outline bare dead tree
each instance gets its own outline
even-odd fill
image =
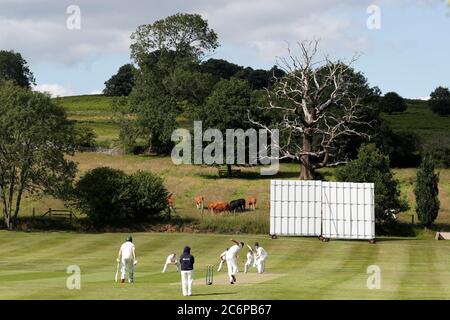
[[[357,129],[371,124],[364,121],[359,111],[363,106],[361,102],[363,97],[358,97],[351,90],[351,80],[348,75],[352,64],[357,60],[357,56],[353,57],[348,63],[331,59],[326,55],[318,60],[318,40],[299,42],[300,56],[295,56],[289,48],[288,58],[280,58],[277,65],[287,73],[284,77],[276,78],[273,88],[267,90],[269,102],[267,106],[259,106],[262,112],[268,112],[277,120],[273,123],[268,124],[248,117],[253,124],[266,129],[271,133],[275,129],[279,129],[285,138],[277,147],[280,151],[280,159],[288,158],[301,162],[300,179],[310,180],[314,178],[314,173],[316,169],[327,166],[334,166],[347,161],[337,157],[342,146],[338,143],[344,136],[357,135],[370,138],[367,134]]]

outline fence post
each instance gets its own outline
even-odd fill
[[[32,215],[34,219],[35,216],[35,209],[33,206],[32,211]]]
[[[410,215],[412,216],[412,225],[414,225],[414,214]]]
[[[52,210],[53,209],[49,208],[49,217],[53,216],[52,215]]]

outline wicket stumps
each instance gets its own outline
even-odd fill
[[[214,270],[213,265],[206,265],[206,285],[211,285],[213,284],[213,280]]]

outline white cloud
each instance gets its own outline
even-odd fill
[[[50,94],[52,98],[53,97],[57,97],[68,96],[73,95],[73,91],[70,89],[66,88],[61,85],[57,84],[40,84],[33,87],[33,91],[37,91]]]
[[[27,1],[26,7],[19,1],[0,0],[1,11],[0,16],[0,47],[20,51],[30,63],[53,62],[60,62],[68,64],[92,60],[108,54],[129,54],[130,35],[138,25],[152,22],[178,12],[200,13],[209,20],[210,26],[215,29],[219,36],[219,41],[225,45],[231,45],[256,54],[261,60],[274,59],[274,55],[282,53],[278,48],[286,49],[285,43],[314,38],[321,38],[330,45],[346,46],[359,48],[365,42],[348,31],[355,27],[353,22],[347,18],[331,14],[332,11],[344,8],[352,11],[359,10],[362,17],[366,15],[365,7],[372,2],[368,0],[348,0],[344,3],[339,0],[245,0],[207,0],[187,1],[175,0],[162,4],[158,1],[135,2],[131,3],[117,0],[99,0],[94,2],[86,0],[78,0],[77,4],[81,10],[81,30],[67,30],[65,21],[69,16],[65,11],[70,2],[62,1],[56,5],[48,0]]]
[[[97,95],[102,94],[102,90],[94,90],[89,93],[91,95]]]

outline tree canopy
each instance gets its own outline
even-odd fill
[[[0,200],[4,209],[4,222],[7,228],[11,229],[15,226],[22,199],[25,193],[29,195],[49,194],[56,197],[62,196],[75,176],[76,168],[75,163],[67,159],[65,155],[72,155],[74,151],[74,135],[73,123],[67,119],[64,108],[55,104],[47,95],[19,87],[10,81],[0,86]]]
[[[35,84],[35,79],[33,73],[31,72],[27,62],[20,54],[13,51],[0,50],[0,83],[7,81],[13,81],[17,86],[28,88]]]
[[[440,204],[438,195],[439,191],[438,185],[439,177],[434,171],[435,167],[433,159],[429,155],[425,155],[417,173],[417,177],[414,192],[416,199],[416,212],[420,221],[424,226],[429,227],[435,220],[438,216]]]
[[[395,92],[388,92],[382,97],[380,102],[381,108],[382,111],[391,114],[395,112],[402,112],[406,111],[407,107],[406,103],[402,97]]]
[[[443,116],[450,114],[450,91],[448,88],[442,87],[438,87],[431,93],[429,103],[430,108],[433,112]]]
[[[390,209],[402,211],[406,209],[406,204],[400,198],[399,182],[394,177],[389,165],[389,158],[381,153],[379,149],[374,144],[362,145],[359,150],[357,159],[353,160],[337,171],[336,177],[338,181],[351,182],[365,182],[374,183],[375,187],[375,214],[378,221],[383,221],[390,216],[385,214]]]
[[[105,82],[105,88],[102,92],[107,96],[128,96],[131,92],[133,88],[135,81],[136,74],[137,70],[132,64],[125,64],[119,68],[118,72]]]
[[[139,26],[136,31],[132,34],[131,38],[133,42],[131,46],[131,56],[139,65],[150,54],[155,51],[173,51],[191,57],[198,60],[208,52],[214,50],[219,46],[217,34],[213,30],[209,28],[207,20],[203,19],[200,14],[193,14],[179,13],[157,21],[152,24],[147,24]]]

